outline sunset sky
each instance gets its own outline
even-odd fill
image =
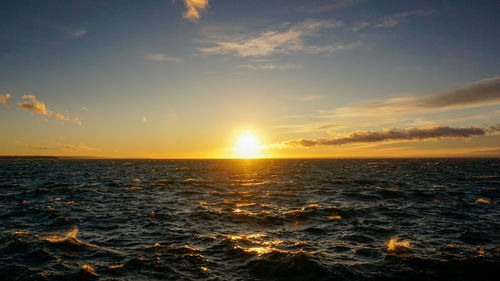
[[[91,1],[38,1],[1,1],[0,11],[0,155],[38,155],[172,158],[216,158],[239,157],[242,136],[251,135],[246,141],[258,146],[250,157],[357,157],[500,156],[500,6],[497,1],[402,1],[336,0],[328,1],[256,0],[252,1],[218,0],[135,1],[123,0]]]

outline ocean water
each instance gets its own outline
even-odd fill
[[[242,160],[75,160],[53,159],[0,159],[0,271],[2,280],[498,280],[500,269],[500,159],[448,159]]]

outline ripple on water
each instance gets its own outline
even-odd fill
[[[236,280],[424,280],[489,280],[496,280],[500,257],[498,224],[500,212],[497,206],[500,198],[496,184],[500,159],[449,159],[429,160],[421,159],[366,160],[356,159],[332,160],[53,160],[0,160],[0,218],[2,226],[0,233],[0,271],[5,280]]]

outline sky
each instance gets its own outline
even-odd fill
[[[96,1],[6,1],[0,4],[0,155],[37,155],[160,158],[224,158],[239,157],[238,138],[250,135],[258,146],[250,156],[295,158],[312,157],[457,157],[500,156],[500,6],[498,1],[453,1],[287,0],[192,0],[140,1],[118,0]]]

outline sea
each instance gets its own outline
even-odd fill
[[[222,160],[146,160],[112,159],[8,158],[0,160],[0,280],[500,280],[500,159],[244,159]]]

